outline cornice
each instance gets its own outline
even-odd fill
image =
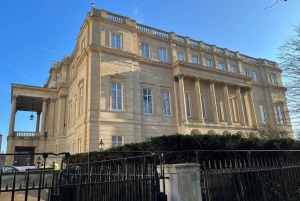
[[[11,84],[12,91],[11,89],[12,93],[14,91],[12,90],[16,88],[19,89],[26,89],[34,91],[39,91],[52,92],[56,92],[56,89],[52,88],[48,88],[33,86],[27,85]]]

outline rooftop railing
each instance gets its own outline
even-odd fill
[[[34,137],[38,136],[39,132],[32,132],[18,131],[14,131],[14,136],[17,137]]]

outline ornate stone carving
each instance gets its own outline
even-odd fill
[[[228,87],[228,83],[226,82],[221,83],[223,84],[223,87]]]
[[[194,78],[194,82],[199,82],[200,81],[200,77],[195,76]]]
[[[180,74],[177,75],[178,79],[183,79],[185,75],[180,73]]]
[[[210,86],[211,84],[212,86],[215,82],[215,80],[211,79],[209,81]]]
[[[235,85],[235,88],[236,90],[241,88],[241,86],[239,85]]]

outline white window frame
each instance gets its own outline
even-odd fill
[[[112,144],[111,142],[112,146],[112,147],[117,146],[122,146],[123,144],[123,137],[121,136],[112,136],[111,141],[112,139]]]
[[[207,118],[206,113],[206,109],[205,106],[206,108],[205,103],[205,99],[202,95],[201,97],[202,110],[203,118],[206,119]]]
[[[148,88],[143,88],[142,94],[143,98],[143,110],[144,114],[153,114],[153,90]],[[151,111],[149,111],[148,105],[150,106],[151,104]],[[144,95],[144,92],[147,91],[147,94]],[[150,90],[151,94],[149,95],[148,93]],[[151,100],[149,100],[149,97],[151,97]],[[147,106],[147,111],[145,107]],[[145,99],[146,97],[146,101]]]
[[[243,69],[243,74],[244,76],[248,76],[248,72],[247,69]]]
[[[82,142],[81,139],[82,138],[78,139],[78,153],[81,153],[82,149],[81,151],[82,146]]]
[[[123,96],[122,92],[122,88],[123,88],[121,83],[113,82],[111,82],[111,106],[112,110],[122,110],[122,105],[123,107],[122,100]],[[114,101],[114,97],[113,95],[115,91],[115,99]],[[120,89],[117,87],[120,86]],[[115,89],[114,87],[115,85]]]
[[[253,81],[255,82],[259,82],[258,73],[255,71],[253,71]]]
[[[117,49],[121,50],[122,48],[122,35],[120,34],[115,33],[111,33],[111,47]],[[119,36],[119,40],[118,42],[118,38]]]
[[[225,68],[225,67],[223,63],[219,63],[219,65],[218,65],[220,70],[223,70],[224,72]]]
[[[199,58],[195,56],[192,56],[192,63],[197,64],[199,64]]]
[[[164,116],[171,116],[171,109],[170,96],[170,92],[166,91],[163,91],[162,94],[162,112]]]
[[[265,110],[263,105],[259,105],[260,114],[261,116],[262,124],[267,124],[267,122],[265,114]]]
[[[163,62],[167,62],[167,49],[165,48],[159,48],[159,61]]]
[[[271,79],[271,83],[275,85],[277,84],[276,75],[275,74],[271,74],[270,79]]]
[[[83,112],[83,87],[81,87],[80,90],[80,97],[79,110],[79,111],[80,116]]]
[[[278,105],[277,107],[277,111],[278,115],[279,124],[284,125],[285,123],[284,114],[282,105]]]
[[[231,66],[230,69],[230,70],[232,73],[236,73],[236,67],[235,66]]]
[[[212,61],[207,59],[206,60],[206,66],[208,67],[212,67]]]
[[[140,44],[141,56],[145,58],[150,58],[150,45],[143,43]]]
[[[184,54],[179,52],[177,54],[177,59],[180,61],[184,61]]]
[[[187,117],[191,117],[191,108],[190,105],[191,107],[190,102],[190,96],[187,92],[185,95],[186,110],[186,113]]]

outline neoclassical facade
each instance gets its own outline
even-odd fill
[[[7,153],[28,151],[37,152],[64,152],[77,153],[97,150],[102,138],[105,148],[126,143],[144,141],[154,136],[167,135],[176,133],[191,134],[230,134],[239,133],[247,137],[246,133],[252,132],[253,125],[259,125],[268,123],[274,126],[280,124],[293,134],[287,106],[285,93],[286,89],[282,84],[281,75],[282,71],[275,62],[248,56],[186,37],[160,30],[138,23],[132,19],[102,10],[93,8],[88,14],[77,38],[76,46],[71,56],[64,56],[61,62],[53,62],[50,71],[50,75],[43,87],[19,85],[12,84],[11,111],[7,149]],[[36,130],[28,132],[14,130],[15,115],[18,110],[31,111],[35,112]],[[6,162],[11,165],[15,161],[8,157]],[[34,158],[30,158],[30,163],[34,163]]]

